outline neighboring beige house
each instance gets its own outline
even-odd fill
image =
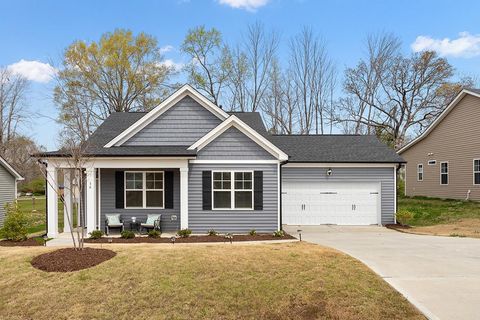
[[[480,90],[474,89],[464,89],[428,128],[423,134],[402,148],[398,152],[407,162],[405,176],[405,192],[407,196],[423,196],[458,199],[480,200]]]

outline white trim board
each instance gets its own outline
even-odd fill
[[[272,143],[249,126],[244,122],[234,115],[231,115],[228,119],[224,121],[215,128],[205,135],[187,149],[190,150],[201,150],[207,145],[214,140],[228,129],[232,127],[236,128],[259,145],[260,146],[279,160],[288,160],[288,155],[281,150]]]
[[[281,162],[278,160],[190,160],[189,163],[194,164],[277,164]]]
[[[480,94],[466,89],[463,89],[456,97],[441,113],[422,134],[404,146],[398,150],[398,154],[400,154],[407,150],[414,145],[425,138],[450,112],[467,94],[480,98]]]
[[[162,114],[168,110],[174,105],[185,97],[189,96],[220,119],[222,121],[228,118],[228,114],[209,100],[188,84],[187,83],[171,95],[159,105],[145,115],[113,139],[103,147],[108,148],[121,145],[130,138],[156,119]]]
[[[398,164],[394,163],[286,163],[283,167],[298,168],[321,167],[329,167],[336,168],[334,167],[356,168],[396,168]]]

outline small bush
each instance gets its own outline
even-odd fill
[[[28,229],[31,223],[31,218],[27,213],[20,211],[17,203],[12,204],[8,204],[5,206],[6,212],[6,216],[4,222],[3,228],[0,229],[0,238],[4,238],[8,240],[18,241],[22,241],[27,239]]]
[[[148,237],[153,238],[160,238],[161,234],[161,232],[157,230],[150,230],[148,233]]]
[[[215,236],[219,234],[213,229],[209,229],[211,230],[208,230],[207,234],[209,235],[207,236]]]
[[[273,235],[275,237],[284,237],[285,235],[284,231],[282,230],[278,230],[274,232]]]
[[[256,230],[254,229],[253,229],[249,231],[249,235],[252,236],[256,236],[257,234]]]
[[[183,238],[187,238],[191,235],[192,231],[189,229],[182,229],[177,232],[178,236],[182,237]]]
[[[408,225],[408,223],[412,220],[414,216],[413,213],[407,210],[403,209],[399,210],[398,210],[396,214],[396,218],[397,222],[401,224],[403,226]]]
[[[89,233],[90,235],[90,239],[98,239],[103,238],[101,237],[105,234],[100,230],[95,230]]]
[[[128,239],[136,238],[135,237],[135,233],[133,231],[127,230],[125,230],[121,232],[121,238]]]

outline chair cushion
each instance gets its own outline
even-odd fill
[[[147,217],[147,221],[146,219],[145,225],[149,225],[153,226],[154,225],[156,220],[160,220],[161,214],[148,214]]]
[[[109,226],[118,225],[122,225],[122,224],[120,220],[120,214],[106,214],[107,223]]]

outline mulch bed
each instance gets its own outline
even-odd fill
[[[137,237],[132,239],[114,238],[86,239],[85,238],[85,242],[90,243],[109,243],[109,239],[113,243],[171,243],[171,238],[157,238],[141,237]],[[292,236],[287,234],[283,237],[275,237],[270,234],[259,234],[254,236],[248,235],[233,235],[233,242],[252,241],[280,240],[286,240],[297,239]],[[231,242],[223,236],[212,236],[204,235],[202,236],[191,236],[187,238],[176,238],[175,243],[203,243],[208,242]]]
[[[402,230],[411,229],[412,227],[407,225],[395,224],[386,224],[385,227],[391,229],[398,230]]]
[[[37,238],[30,238],[28,239],[23,241],[19,241],[5,240],[0,241],[0,246],[10,247],[27,246],[43,246],[43,239],[40,238],[38,241]]]
[[[106,249],[85,248],[82,250],[76,250],[73,248],[66,248],[57,250],[37,256],[31,261],[32,266],[38,269],[49,272],[71,272],[89,268],[95,266],[116,256],[116,252]]]

